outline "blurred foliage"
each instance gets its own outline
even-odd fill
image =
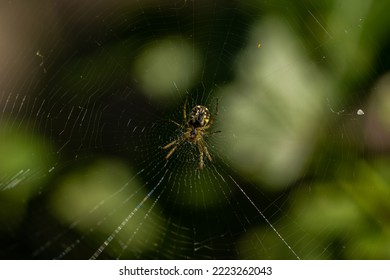
[[[95,232],[88,237],[97,242],[99,239],[111,234],[115,234],[115,240],[118,240],[118,245],[108,247],[109,253],[114,255],[121,254],[119,257],[134,258],[142,252],[148,250],[150,246],[156,246],[159,234],[164,231],[164,223],[155,213],[159,213],[158,207],[152,204],[152,200],[147,200],[142,208],[138,205],[148,196],[137,181],[134,175],[130,173],[124,164],[115,160],[103,159],[98,162],[92,163],[86,167],[79,168],[65,177],[56,188],[50,200],[51,212],[61,220],[74,226],[80,233],[85,234],[92,228],[96,227]],[[112,230],[121,224],[125,229],[117,233]],[[123,255],[122,249],[123,244],[126,248]],[[103,221],[101,217],[107,217]],[[123,187],[118,189],[118,185]]]
[[[144,92],[150,96],[152,100],[157,100],[154,102],[162,102],[166,103],[170,99],[163,96],[175,94],[178,90],[191,88],[196,80],[198,79],[201,61],[199,54],[195,53],[194,49],[189,43],[184,41],[179,38],[168,38],[159,42],[154,46],[146,47],[142,54],[136,59],[134,72],[136,77],[139,81]]]
[[[50,164],[49,149],[45,145],[43,140],[38,136],[32,134],[28,129],[24,128],[14,129],[10,123],[3,121],[0,128],[0,137],[1,141],[0,150],[0,203],[1,207],[0,216],[0,233],[10,231],[17,229],[28,209],[28,201],[38,195],[42,192],[42,186],[47,181],[41,175],[48,172]],[[30,178],[34,178],[31,180],[26,180]]]
[[[221,147],[227,150],[231,157],[232,164],[266,186],[283,188],[300,176],[322,132],[319,128],[323,126],[324,102],[332,91],[332,85],[327,81],[325,76],[316,65],[309,61],[299,46],[296,36],[277,18],[265,18],[263,22],[257,24],[249,35],[251,39],[246,50],[242,52],[237,65],[238,76],[234,83],[230,84],[228,88],[220,94],[227,97],[224,101],[228,109],[221,113],[222,125],[222,130],[234,133],[238,139],[227,145],[231,148]],[[255,48],[256,44],[260,39],[262,43],[261,49]]]

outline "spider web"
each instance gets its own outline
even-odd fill
[[[300,1],[294,4],[284,1],[117,1],[99,1],[92,6],[85,1],[42,1],[42,6],[16,2],[4,4],[1,32],[10,40],[2,48],[0,88],[1,129],[0,196],[2,208],[0,216],[1,258],[42,259],[255,259],[388,258],[390,254],[382,244],[388,244],[388,224],[385,219],[388,208],[388,126],[386,110],[388,79],[383,73],[387,65],[386,47],[380,48],[387,35],[379,26],[386,26],[385,4],[364,3],[320,4],[315,1]],[[219,99],[219,113],[210,131],[222,131],[204,138],[213,161],[206,159],[204,171],[199,170],[199,153],[195,145],[184,142],[167,161],[164,146],[179,137],[183,131],[171,122],[183,123],[183,103],[188,96],[187,114],[195,105],[204,105],[214,114]],[[384,57],[380,64],[376,57]]]

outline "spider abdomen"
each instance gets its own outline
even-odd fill
[[[208,108],[204,106],[198,105],[197,104],[191,111],[188,122],[190,126],[197,127],[202,127],[206,126],[209,122],[210,118],[210,114]]]

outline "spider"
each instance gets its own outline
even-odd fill
[[[169,120],[173,123],[182,129],[182,134],[175,140],[161,148],[164,150],[171,148],[165,158],[167,161],[180,145],[186,142],[196,145],[199,153],[199,169],[203,171],[204,165],[204,154],[210,162],[212,161],[212,157],[211,157],[206,145],[204,138],[206,135],[210,135],[221,132],[219,131],[210,132],[206,131],[211,127],[218,114],[218,100],[217,98],[215,113],[214,115],[210,117],[210,113],[207,107],[201,105],[197,105],[193,107],[188,117],[186,111],[188,96],[187,95],[183,108],[183,124],[181,125],[175,121]]]

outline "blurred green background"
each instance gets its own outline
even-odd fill
[[[390,85],[389,64],[390,34],[389,1],[303,1],[142,0],[134,1],[27,1],[0,2],[0,167],[0,258],[7,259],[88,258],[94,256],[101,258],[208,259],[219,258],[255,259],[390,259]],[[199,173],[197,149],[186,143],[167,161],[161,147],[178,137],[180,132],[169,120],[181,123],[183,103],[187,95],[189,99],[187,113],[192,106],[203,104],[214,114],[219,99],[219,114],[211,131],[222,130],[206,141],[213,159]],[[110,241],[101,254],[94,255],[106,240]],[[275,227],[282,238],[275,233],[261,214]]]

